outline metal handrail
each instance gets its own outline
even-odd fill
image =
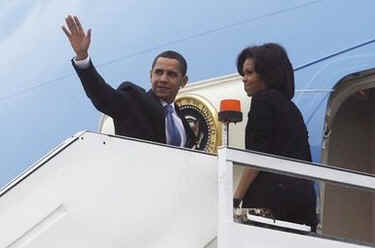
[[[375,175],[351,170],[319,164],[274,155],[266,154],[258,152],[227,147],[228,148],[220,148],[224,151],[219,152],[219,155],[224,152],[226,160],[242,166],[250,167],[262,170],[310,180],[326,182],[357,188],[375,193]]]

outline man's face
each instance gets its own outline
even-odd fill
[[[179,62],[175,59],[166,58],[162,57],[159,57],[150,73],[151,82],[152,86],[152,90],[156,96],[165,101],[169,103],[173,102],[180,88],[184,87],[187,82],[187,76],[182,75]]]

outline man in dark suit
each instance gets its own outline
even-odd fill
[[[77,57],[72,59],[72,63],[81,81],[87,95],[98,110],[112,117],[114,121],[115,131],[116,134],[189,148],[193,147],[195,140],[194,135],[189,125],[185,119],[181,114],[178,107],[174,103],[175,98],[180,88],[184,87],[189,79],[186,77],[187,65],[183,56],[173,51],[166,51],[161,53],[154,59],[150,73],[150,78],[152,89],[147,92],[142,88],[129,82],[123,82],[116,90],[106,83],[96,70],[88,54],[88,50],[91,42],[91,29],[85,32],[77,16],[68,16],[65,20],[67,25],[62,27]]]

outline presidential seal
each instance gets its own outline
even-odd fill
[[[221,126],[217,118],[217,112],[215,108],[207,100],[202,97],[195,95],[185,95],[177,98],[176,103],[179,107],[181,112],[189,124],[193,131],[196,138],[196,142],[193,148],[196,149],[201,150],[212,153],[217,153],[217,146],[221,144]]]

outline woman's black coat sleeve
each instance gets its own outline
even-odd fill
[[[273,121],[273,115],[272,106],[265,99],[261,99],[253,98],[251,104],[251,108],[248,115],[248,120],[246,128],[246,134],[245,141],[246,149],[251,150],[267,153],[271,152],[272,145],[273,125],[276,125]]]

